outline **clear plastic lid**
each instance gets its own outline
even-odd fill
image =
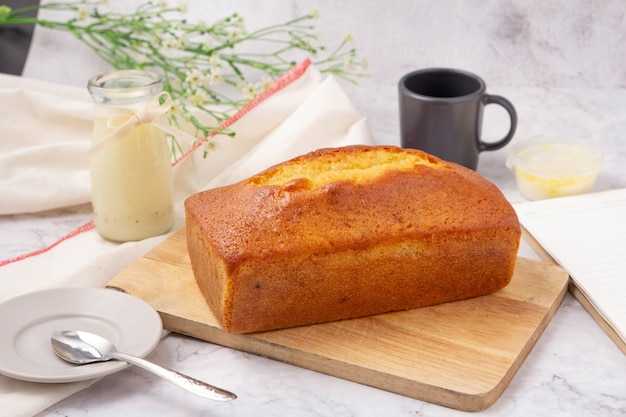
[[[536,136],[526,140],[522,141],[514,145],[507,158],[506,165],[509,169],[514,170],[518,169],[541,177],[579,176],[588,175],[599,170],[604,158],[602,149],[595,142],[576,139],[541,136]]]

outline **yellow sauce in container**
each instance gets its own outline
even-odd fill
[[[507,159],[506,166],[514,172],[520,193],[529,200],[537,200],[586,193],[591,191],[597,178],[600,167],[603,161],[603,153],[599,147],[588,141],[573,139],[552,138],[540,136],[521,142],[514,146]]]

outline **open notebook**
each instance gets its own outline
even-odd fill
[[[542,256],[548,255],[568,272],[571,278],[570,290],[622,350],[626,354],[626,188],[602,192],[524,203],[515,205],[521,224],[530,237],[530,244],[540,252],[545,251]]]

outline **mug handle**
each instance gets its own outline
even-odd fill
[[[510,128],[506,136],[499,140],[494,142],[486,142],[481,139],[479,141],[479,151],[488,151],[500,149],[506,145],[513,138],[517,125],[517,115],[515,109],[509,100],[501,96],[484,94],[483,99],[485,105],[492,104],[499,104],[506,110],[510,118]]]

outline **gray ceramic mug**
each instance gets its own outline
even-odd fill
[[[504,97],[486,94],[486,84],[480,77],[465,71],[443,68],[432,68],[414,71],[402,77],[399,83],[399,100],[401,143],[402,147],[419,149],[445,160],[458,163],[474,170],[477,168],[479,152],[500,149],[513,139],[517,124],[517,116],[513,105]],[[481,139],[482,124],[484,107],[489,104],[500,104],[510,115],[510,129],[502,139],[492,142],[486,142]]]

